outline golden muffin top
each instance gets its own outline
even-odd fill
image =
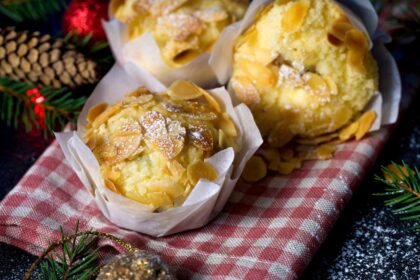
[[[129,36],[131,40],[147,32],[151,32],[160,49],[163,60],[171,67],[178,67],[187,63],[197,56],[205,52],[209,52],[223,29],[228,25],[235,22],[243,17],[248,4],[248,0],[162,0],[158,1],[144,0],[113,0],[111,3],[111,9],[116,19],[128,24]]]
[[[180,205],[200,179],[215,180],[218,176],[216,170],[209,164],[204,161],[217,152],[228,147],[236,148],[235,139],[237,135],[236,127],[227,113],[223,111],[223,107],[209,93],[186,81],[177,81],[165,92],[153,94],[144,88],[140,88],[127,96],[119,102],[111,106],[104,104],[99,104],[89,110],[88,119],[89,123],[84,138],[85,142],[98,160],[105,183],[108,188],[129,198],[158,210]]]
[[[337,4],[329,0],[309,0],[287,1],[276,1],[265,7],[257,17],[256,22],[237,40],[234,53],[233,76],[230,84],[237,97],[253,109],[256,121],[264,136],[269,137],[269,142],[275,146],[280,147],[286,144],[296,137],[309,138],[336,131],[347,124],[364,109],[368,101],[376,94],[378,87],[377,65],[369,51],[368,39],[364,33],[353,25]]]

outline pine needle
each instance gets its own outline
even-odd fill
[[[40,264],[40,272],[37,279],[53,279],[51,280],[59,279],[68,280],[72,279],[85,280],[92,279],[98,272],[99,259],[98,248],[94,249],[97,245],[98,240],[98,236],[91,235],[88,233],[79,233],[78,224],[77,222],[75,233],[70,236],[64,233],[62,228],[60,226],[61,236],[61,251],[53,250]]]
[[[387,188],[386,188],[385,192],[379,193],[375,193],[376,196],[389,196],[390,198],[385,201],[385,205],[389,206],[393,208],[392,213],[400,217],[401,220],[420,221],[420,174],[417,168],[413,170],[403,161],[401,166],[393,162],[389,165],[380,167],[385,177],[381,177],[375,174],[375,179],[385,184]],[[420,231],[420,225],[412,228],[417,231]]]
[[[13,81],[0,76],[0,109],[1,107],[0,120],[8,125],[16,128],[23,123],[26,131],[37,130],[42,130],[45,136],[51,134],[54,129],[63,129],[66,122],[75,123],[82,107],[86,101],[86,97],[74,97],[72,93],[65,89],[57,89],[46,87],[40,87],[38,90],[41,98],[38,102],[33,99],[34,95],[28,94],[28,90],[36,88],[35,86],[22,82]]]
[[[64,0],[0,0],[0,12],[13,20],[17,22],[22,22],[26,20],[46,20],[48,17],[50,15],[63,10],[67,7],[67,2]]]

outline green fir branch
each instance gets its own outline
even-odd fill
[[[26,83],[13,81],[0,76],[0,121],[4,122],[9,126],[17,128],[22,122],[27,132],[34,130],[43,130],[45,136],[50,135],[55,128],[63,129],[68,122],[75,123],[82,107],[86,101],[86,97],[74,97],[72,93],[66,89],[57,89],[46,87],[40,87],[39,92],[45,98],[42,102],[37,103],[32,100],[33,96],[28,96],[26,92],[36,86]],[[35,113],[37,105],[39,111],[41,108],[43,116]]]
[[[99,257],[97,244],[99,239],[99,236],[90,231],[86,232],[79,232],[79,222],[77,222],[74,234],[70,235],[66,234],[60,226],[61,238],[60,242],[52,243],[48,248],[32,265],[25,275],[23,279],[29,279],[39,263],[38,280],[86,280],[93,279],[97,274],[99,270]]]
[[[385,205],[389,206],[393,208],[392,213],[400,217],[401,220],[420,221],[420,173],[417,167],[413,170],[403,161],[401,166],[393,162],[389,167],[382,166],[381,168],[385,177],[381,177],[375,174],[375,179],[385,184],[385,191],[380,193],[375,193],[376,196],[386,196],[390,198],[385,200]],[[420,226],[414,227],[415,231],[420,231]]]
[[[64,10],[67,6],[66,0],[0,0],[0,12],[13,20],[18,22],[22,22],[26,20],[46,20],[48,16],[57,12]]]

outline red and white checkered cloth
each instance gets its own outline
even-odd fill
[[[72,232],[78,219],[82,230],[93,229],[114,234],[134,243],[140,248],[154,252],[161,256],[173,267],[179,278],[196,279],[208,278],[217,279],[294,279],[299,276],[326,237],[343,208],[351,197],[353,192],[374,162],[390,133],[391,128],[385,128],[362,141],[341,144],[333,160],[307,162],[302,168],[287,177],[273,177],[253,186],[242,184],[238,184],[229,201],[220,215],[208,225],[199,229],[163,238],[154,238],[119,228],[105,218],[93,202],[89,194],[65,160],[60,148],[56,142],[51,145],[11,192],[5,198],[0,204],[0,241],[14,245],[34,254],[39,254],[48,246],[51,241],[60,238],[59,227],[61,224],[67,232]]]

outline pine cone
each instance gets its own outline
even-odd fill
[[[87,58],[81,53],[76,50],[74,46],[63,41],[63,39],[53,39],[48,35],[42,35],[38,32],[21,31],[21,32],[16,31],[14,27],[8,27],[4,29],[0,28],[0,76],[4,76],[16,81],[39,84],[56,88],[66,87],[71,88],[86,84],[91,84],[97,82],[100,77],[97,63],[92,60]]]

